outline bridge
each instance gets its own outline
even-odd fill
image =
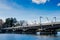
[[[58,32],[55,30],[60,29],[60,22],[53,22],[51,23],[46,23],[33,25],[23,26],[11,27],[6,28],[2,28],[1,30],[3,33],[6,32],[13,32],[26,33],[33,33],[40,32],[42,35],[42,33],[47,34],[49,33],[52,34],[50,33],[54,34]]]

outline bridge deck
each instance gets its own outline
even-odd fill
[[[53,28],[60,28],[60,22],[54,22],[52,23],[44,23],[40,25],[40,24],[27,26],[20,26],[14,27],[2,28],[5,29],[37,29],[42,27],[43,29],[46,28],[46,29]]]

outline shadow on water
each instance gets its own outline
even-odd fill
[[[23,33],[15,32],[17,33],[13,32],[11,33],[4,33],[0,34],[0,40],[59,40],[60,38],[60,33],[56,34],[52,34],[46,35],[48,34],[42,35],[39,33],[34,34],[32,33]],[[2,35],[3,38],[1,38]],[[5,38],[7,39],[4,39]]]
[[[18,32],[7,32],[5,33],[0,33],[1,34],[23,34],[30,35],[34,35],[45,36],[52,36],[57,37],[57,33],[55,34],[50,34],[48,33],[47,35],[46,33],[44,34],[42,33],[41,35],[40,32],[36,33],[28,33],[22,32],[24,33]]]
[[[37,32],[39,33],[35,32],[23,32],[17,31],[11,32],[13,31],[9,31],[5,32],[1,32],[0,34],[22,34],[33,35],[37,35],[42,36],[43,35],[48,36],[52,36],[57,37],[57,33],[49,33]],[[60,34],[60,33],[59,32],[59,34]]]

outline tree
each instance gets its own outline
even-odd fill
[[[27,21],[23,20],[20,21],[20,26],[27,25],[28,25]]]
[[[23,23],[26,21],[22,20],[20,22],[20,26],[23,26]]]
[[[17,19],[15,18],[13,18],[13,23],[16,23],[17,21]]]
[[[7,18],[3,26],[7,27],[11,27],[15,25],[13,24],[17,22],[16,18]]]

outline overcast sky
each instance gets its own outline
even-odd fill
[[[42,20],[43,22],[47,22],[47,19],[46,18],[47,16],[50,21],[55,19],[52,18],[56,16],[57,17],[57,21],[59,21],[60,17],[60,0],[0,0],[0,19],[3,19],[4,20],[9,17],[14,17],[18,19],[16,20],[23,20],[32,21],[37,20],[35,21],[39,22],[39,17],[42,16],[43,17]]]

